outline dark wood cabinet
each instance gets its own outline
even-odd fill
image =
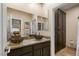
[[[57,9],[55,13],[55,52],[56,52],[60,50],[65,47],[66,43],[66,13],[63,11],[59,9]]]
[[[34,45],[34,55],[37,56],[50,56],[50,41],[46,42],[39,44]]]
[[[14,49],[11,49],[10,53],[8,53],[8,56],[50,56],[50,41],[46,41],[46,42],[39,43],[31,45],[18,48]]]

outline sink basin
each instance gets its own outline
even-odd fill
[[[12,33],[14,34],[12,35],[11,36],[9,39],[12,43],[14,43],[18,44],[22,42],[24,38],[22,36],[21,38],[20,32],[16,31]]]
[[[44,37],[41,35],[31,35],[29,36],[33,37],[37,40],[40,40]]]
[[[35,39],[38,40],[40,40],[44,37],[41,35],[35,35]]]
[[[20,43],[24,40],[23,39],[22,37],[18,38],[11,38],[10,42],[11,41],[13,43],[19,44]]]

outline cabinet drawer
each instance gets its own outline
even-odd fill
[[[13,49],[9,52],[11,53],[8,53],[8,55],[15,56],[19,56],[30,51],[32,51],[32,46],[26,46],[28,47],[23,47],[15,49]]]
[[[48,42],[44,42],[42,43],[36,44],[32,47],[34,47],[34,49],[38,49],[48,46],[50,46],[50,41],[46,41]]]
[[[38,44],[36,44],[32,47],[35,49],[39,49],[43,47],[42,43]]]

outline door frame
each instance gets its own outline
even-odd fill
[[[0,51],[0,55],[3,56],[7,56],[7,53],[5,53],[5,47],[7,47],[7,12],[6,14],[7,10],[6,5],[4,3],[0,3],[0,9],[1,7],[0,12],[0,48],[1,46]]]
[[[0,2],[0,54],[2,57],[2,4]]]

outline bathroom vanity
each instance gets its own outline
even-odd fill
[[[8,47],[10,47],[10,53],[9,51],[8,56],[50,56],[50,39],[46,39],[44,38],[41,40],[37,40],[33,39],[25,40],[21,43],[19,44],[14,44],[10,42],[8,42]]]

